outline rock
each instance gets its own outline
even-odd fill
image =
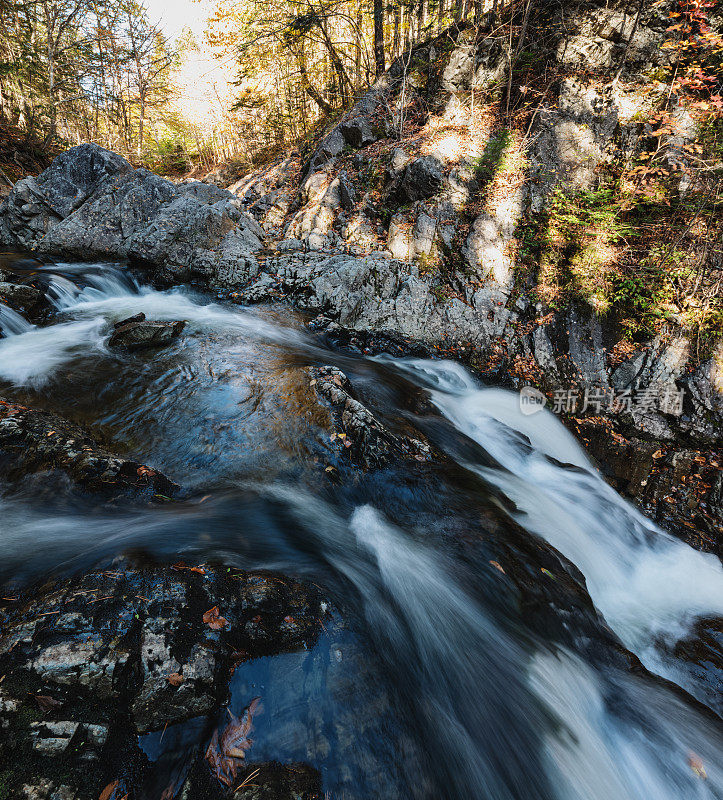
[[[250,765],[240,777],[241,781],[258,769],[254,778],[245,786],[234,794],[240,800],[324,800],[321,777],[317,770],[305,764],[292,764],[282,765],[276,762]]]
[[[136,461],[114,455],[100,446],[85,429],[54,414],[30,409],[0,399],[0,475],[7,480],[17,480],[29,474],[45,471],[61,471],[86,490],[105,494],[122,492],[136,495],[149,494],[173,495],[180,488],[159,472]]]
[[[63,783],[73,789],[68,797],[96,800],[111,778],[127,781],[125,790],[137,797],[143,785],[145,761],[137,737],[201,716],[215,716],[227,695],[229,678],[235,665],[242,660],[310,647],[321,629],[322,602],[316,590],[279,575],[206,567],[143,568],[120,560],[111,569],[51,583],[36,591],[30,590],[0,613],[0,672],[5,676],[0,688],[0,725],[7,734],[0,743],[4,779],[33,787],[37,797],[54,797],[55,776],[62,767]],[[318,774],[300,766],[277,766],[279,784],[303,793],[318,784]],[[220,625],[212,626],[203,621],[207,610],[217,608]],[[117,764],[139,764],[139,771],[123,774],[117,772]],[[181,675],[181,682],[169,681],[169,675]]]
[[[589,418],[575,417],[573,429],[599,464],[604,475],[617,490],[632,498],[654,519],[695,548],[723,555],[723,508],[720,490],[722,485],[719,455],[716,450],[692,450],[669,444],[661,446],[660,442],[643,440],[634,436],[627,438],[615,431],[612,422],[601,417]]]
[[[439,159],[433,156],[424,156],[413,161],[407,165],[396,188],[394,193],[401,203],[408,203],[429,198],[435,195],[441,187],[444,179],[443,167]]]
[[[15,310],[26,311],[38,305],[43,298],[43,292],[34,286],[4,282],[0,282],[0,302],[3,302]]]
[[[353,209],[356,195],[356,192],[353,186],[348,180],[347,175],[342,175],[338,177],[339,183],[339,192],[341,205],[345,212],[349,212]]]
[[[263,273],[260,278],[247,287],[230,295],[232,302],[242,305],[262,303],[274,299],[279,299],[284,295],[278,281],[270,275]]]
[[[374,133],[368,119],[360,114],[346,119],[339,124],[339,129],[346,143],[356,149],[362,148],[376,141],[378,137]]]
[[[206,284],[221,287],[247,280],[258,270],[254,253],[262,248],[263,231],[253,218],[241,210],[241,201],[229,192],[201,182],[174,184],[143,169],[134,170],[124,159],[96,145],[87,144],[72,148],[60,156],[36,179],[30,178],[18,183],[8,199],[0,208],[0,242],[63,257],[127,259],[162,282],[183,282],[195,278]]]
[[[132,351],[142,349],[163,347],[167,346],[179,337],[185,326],[185,321],[147,321],[145,315],[143,313],[114,324],[114,331],[109,340],[108,346]]]
[[[310,368],[309,373],[317,394],[332,406],[338,431],[337,435],[344,452],[348,452],[353,461],[366,469],[382,467],[395,459],[410,459],[420,461],[430,461],[433,453],[427,443],[410,436],[394,434],[371,413],[352,393],[352,387],[346,375],[335,366]]]
[[[63,153],[37,178],[29,177],[17,182],[5,203],[0,208],[0,242],[30,249],[58,222],[68,217],[103,186],[132,171],[131,165],[123,158],[95,144],[82,144]]]

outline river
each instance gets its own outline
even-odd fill
[[[56,482],[33,479],[0,488],[0,580],[7,591],[47,577],[109,564],[119,554],[138,551],[161,561],[220,562],[246,569],[272,569],[316,583],[328,597],[339,620],[312,650],[244,663],[233,676],[231,704],[240,711],[253,691],[265,700],[248,760],[307,761],[320,770],[331,800],[430,798],[509,800],[681,800],[723,797],[723,736],[719,719],[721,676],[676,656],[675,643],[688,635],[697,619],[723,616],[723,570],[717,557],[699,552],[659,529],[605,484],[565,426],[547,410],[526,416],[513,392],[484,386],[456,362],[333,352],[303,326],[303,320],[287,307],[233,307],[185,287],[162,291],[140,285],[117,264],[58,264],[39,270],[57,312],[51,325],[38,327],[0,306],[0,396],[81,421],[118,451],[152,465],[184,487],[183,500],[162,505],[103,504]],[[309,383],[305,366],[333,364],[346,372],[361,398],[391,425],[417,427],[442,456],[433,465],[402,463],[365,474],[344,461]],[[140,354],[122,354],[107,348],[109,324],[141,312],[156,320],[187,320],[183,336],[169,348]],[[150,734],[142,744],[151,759],[169,762],[183,758],[188,725],[164,739]],[[624,647],[649,670],[631,669]],[[324,465],[338,464],[338,480],[331,482]]]

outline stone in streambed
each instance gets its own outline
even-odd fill
[[[176,493],[179,487],[159,472],[136,461],[118,456],[108,451],[92,438],[87,430],[55,414],[35,410],[0,399],[0,477],[6,480],[18,480],[34,473],[61,472],[86,490],[103,494],[120,492],[141,495],[148,493],[159,493],[165,496]]]
[[[326,610],[315,588],[272,573],[249,573],[221,568],[140,566],[121,559],[111,569],[53,582],[0,603],[0,725],[0,774],[14,787],[28,786],[27,797],[97,800],[104,788],[117,779],[131,796],[157,796],[143,793],[153,768],[140,750],[138,736],[170,728],[160,748],[181,765],[194,756],[175,752],[171,726],[218,713],[226,697],[230,673],[239,661],[313,646]],[[316,800],[319,775],[306,766],[266,765],[269,781],[290,789],[272,797],[300,797]],[[224,623],[215,627],[204,622],[204,614],[215,607]],[[208,776],[208,765],[200,758],[195,771]],[[136,764],[130,772],[121,767]]]
[[[331,406],[336,432],[335,437],[344,443],[344,448],[354,463],[366,469],[379,468],[395,460],[413,460],[425,462],[432,460],[432,450],[427,443],[416,437],[394,433],[354,396],[352,387],[346,375],[336,367],[331,366],[311,367],[309,373],[317,395]]]
[[[33,286],[2,281],[0,284],[0,301],[17,311],[25,311],[34,307],[40,302],[43,297],[43,292],[39,289]]]
[[[121,349],[135,350],[164,347],[170,344],[179,337],[185,326],[185,321],[148,321],[143,312],[114,324],[114,331],[109,340],[109,346]]]

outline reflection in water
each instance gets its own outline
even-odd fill
[[[664,685],[629,672],[624,660],[609,652],[595,615],[581,621],[564,606],[552,609],[568,642],[536,629],[516,587],[493,567],[505,552],[532,581],[543,580],[533,550],[514,549],[520,536],[545,538],[583,571],[593,600],[622,640],[653,669],[677,679],[676,664],[657,654],[656,637],[678,638],[698,614],[723,613],[721,565],[658,531],[595,476],[580,448],[549,413],[522,417],[513,394],[482,388],[458,364],[429,361],[388,362],[338,356],[319,347],[289,312],[226,308],[190,291],[140,288],[121,271],[105,265],[62,265],[47,270],[48,292],[61,316],[50,328],[5,325],[0,345],[0,393],[81,420],[122,450],[156,466],[188,488],[190,500],[165,506],[109,508],[39,475],[0,493],[0,578],[5,586],[109,562],[120,553],[139,550],[161,560],[218,560],[245,569],[274,569],[318,583],[338,612],[314,648],[239,665],[232,680],[230,710],[239,716],[255,695],[262,696],[264,712],[255,716],[248,761],[306,761],[319,768],[333,800],[407,799],[588,800],[723,798],[723,744],[718,723]],[[448,461],[439,465],[408,464],[365,475],[345,467],[329,440],[328,415],[316,402],[302,368],[309,363],[336,363],[389,413],[415,422],[400,399],[424,389],[450,424],[429,430]],[[181,784],[193,752],[205,747],[218,720],[201,720],[143,737],[141,745],[155,767],[148,789]],[[181,342],[152,353],[124,354],[107,350],[108,324],[143,310],[149,319],[185,319],[188,323]],[[329,482],[323,467],[336,459],[340,485]],[[690,769],[691,752],[705,764],[706,781]],[[706,676],[686,687],[707,700]],[[503,509],[512,507],[522,535]]]

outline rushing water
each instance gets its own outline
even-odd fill
[[[723,798],[723,738],[718,719],[669,684],[629,671],[603,621],[588,608],[533,603],[535,587],[555,598],[569,598],[542,561],[543,539],[581,570],[596,608],[618,638],[652,670],[714,707],[718,675],[690,671],[670,653],[699,617],[723,615],[723,571],[717,558],[702,554],[657,529],[601,480],[573,438],[549,412],[522,415],[516,394],[479,385],[460,365],[443,361],[374,359],[331,352],[308,334],[290,309],[245,309],[226,306],[189,290],[158,291],[135,284],[121,269],[106,265],[57,264],[42,272],[58,315],[52,326],[36,327],[0,306],[0,395],[82,421],[122,451],[156,467],[188,489],[188,500],[166,506],[109,508],[33,477],[0,493],[1,582],[8,585],[107,563],[120,552],[144,550],[158,559],[219,560],[248,569],[272,568],[317,582],[338,609],[335,622],[312,650],[249,662],[234,673],[231,704],[238,713],[253,695],[264,697],[265,712],[258,720],[250,760],[308,761],[323,771],[324,787],[334,800],[433,798],[512,800],[675,800]],[[405,464],[363,476],[343,464],[302,368],[314,364],[336,363],[381,416],[418,426],[447,457],[440,465]],[[186,319],[184,337],[166,350],[124,355],[108,349],[109,323],[142,311],[151,319]],[[145,738],[142,747],[159,765],[182,755],[193,725]],[[339,462],[341,480],[329,482],[323,466]],[[521,578],[517,588],[500,563]],[[434,412],[413,398],[430,397]],[[705,779],[690,766],[701,760]]]

